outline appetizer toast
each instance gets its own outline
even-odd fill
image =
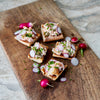
[[[67,59],[71,60],[72,58],[76,56],[78,48],[78,46],[73,45],[70,41],[66,40],[68,41],[57,42],[55,46],[56,47],[52,49],[53,55],[53,57],[64,58],[62,59]]]
[[[52,58],[52,59],[49,60],[47,64],[43,66],[42,64],[41,70],[42,74],[47,77],[53,80],[56,80],[62,73],[67,67],[68,66],[63,64],[63,63]]]
[[[46,23],[41,25],[41,31],[43,39],[43,42],[47,42],[52,41],[59,40],[64,38],[60,27],[58,23],[48,22]]]
[[[23,28],[25,29],[19,30],[16,32],[15,33],[16,36],[15,37],[16,40],[25,45],[30,47],[35,41],[37,41],[40,36],[40,34],[35,32],[34,29],[33,30],[30,26],[29,28],[25,27]]]
[[[46,55],[48,47],[44,45],[39,43],[40,42],[36,42],[34,45],[34,46],[31,47],[31,50],[29,54],[28,53],[28,57],[29,59],[39,63],[42,63],[44,59],[45,54]]]

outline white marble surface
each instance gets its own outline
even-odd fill
[[[100,59],[100,0],[55,0],[55,1],[57,4],[63,11],[67,16],[69,19],[78,30],[83,37],[86,41],[88,44]],[[0,44],[0,100],[26,100],[25,96],[21,88],[20,87],[18,82],[11,68],[11,66],[7,59],[1,46]],[[25,4],[35,1],[37,0],[0,0],[0,11],[3,11],[9,9]]]

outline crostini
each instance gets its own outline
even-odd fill
[[[64,38],[60,27],[58,23],[51,22],[47,22],[47,23],[41,25],[41,31],[43,39],[43,42],[47,42],[52,41],[59,40]]]
[[[34,61],[38,63],[42,63],[44,59],[44,55],[45,56],[47,52],[48,46],[46,46],[42,44],[38,43],[40,42],[35,42],[34,46],[31,46],[31,50],[29,54],[28,53],[28,57],[29,59]]]
[[[14,33],[16,35],[15,38],[16,40],[25,45],[30,47],[35,41],[37,41],[40,36],[40,34],[35,32],[34,28],[33,30],[32,27],[26,28],[28,27],[24,27],[24,29],[19,30]]]
[[[68,40],[67,41],[57,42],[55,46],[56,47],[52,49],[53,55],[53,57],[56,57],[65,59],[69,59],[70,61],[74,56],[75,58],[78,48],[78,46],[76,46],[73,44]]]
[[[40,68],[43,75],[51,79],[52,80],[56,80],[62,73],[67,67],[68,66],[63,64],[63,63],[52,58],[52,59],[49,60],[47,64],[41,66]]]

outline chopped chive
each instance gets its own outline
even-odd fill
[[[72,81],[72,79],[68,79],[71,81]]]
[[[49,28],[50,27],[47,27],[47,31]]]
[[[72,71],[71,72],[72,74]]]
[[[41,10],[42,10],[41,6],[40,9]]]
[[[82,38],[78,38],[79,42],[81,39]]]
[[[56,63],[53,61],[49,61],[49,65],[52,64]]]
[[[27,68],[24,68],[24,70],[27,70]]]
[[[37,80],[39,82],[42,80]]]
[[[27,63],[25,62],[27,61],[23,60],[24,63]]]
[[[39,69],[38,73],[39,75],[41,71]]]
[[[56,68],[58,69],[58,67],[53,67]]]

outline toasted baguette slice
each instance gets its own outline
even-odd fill
[[[29,59],[34,61],[38,63],[42,63],[44,58],[45,57],[40,58],[36,59],[38,58],[32,57],[31,57],[29,53],[28,56]]]
[[[70,60],[76,56],[78,50],[78,46],[75,46],[76,50],[75,48],[75,55],[74,53],[73,57],[67,58],[61,55],[56,55],[58,54],[53,53],[53,57],[61,58],[65,59],[69,59]]]
[[[34,61],[38,63],[42,63],[44,59],[44,55],[42,58],[38,58],[38,59],[34,57],[31,57],[29,53],[28,56],[29,59]],[[42,44],[40,44],[42,47],[48,49],[48,46],[46,46]]]
[[[47,42],[59,40],[63,39],[64,37],[62,33],[61,34],[57,36],[45,37],[44,34],[43,30],[44,26],[43,25],[45,24],[42,24],[41,27],[41,31],[43,39],[43,42]]]
[[[45,68],[41,68],[41,71],[44,76],[49,78],[54,81],[58,78],[67,67],[67,65],[64,65],[64,70],[62,71],[59,72],[61,73],[54,75],[49,75],[47,74],[49,73],[45,72]],[[55,72],[57,70],[56,68]]]
[[[17,39],[15,35],[15,38],[16,40],[25,45],[30,47],[33,43],[34,45],[34,42],[38,40],[40,36],[39,32],[38,34],[37,32],[37,38],[34,39],[33,42],[30,42]]]

